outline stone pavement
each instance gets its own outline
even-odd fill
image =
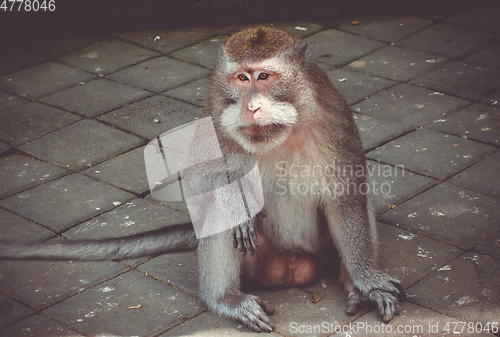
[[[343,326],[342,336],[408,336],[475,335],[482,327],[491,330],[481,335],[492,336],[500,320],[500,135],[500,12],[439,16],[374,17],[340,22],[301,22],[273,24],[307,41],[310,57],[322,67],[353,108],[368,157],[376,211],[379,216],[381,268],[403,281],[409,295],[402,314],[385,326],[370,307],[352,317],[345,316],[346,295],[335,279],[326,279],[309,288],[262,291],[257,293],[276,306],[274,336],[328,336]],[[0,51],[0,238],[43,240],[61,236],[68,239],[116,237],[146,231],[189,220],[186,207],[179,203],[161,204],[150,197],[142,151],[149,140],[167,130],[198,118],[218,48],[231,34],[245,27],[232,26],[215,29],[198,28],[166,31],[138,31],[109,35],[27,43],[21,49]],[[208,312],[197,294],[197,265],[194,251],[119,262],[0,261],[0,336],[220,336],[241,336],[253,334],[239,324]],[[322,297],[316,304],[312,296]],[[351,329],[366,324],[366,329]]]

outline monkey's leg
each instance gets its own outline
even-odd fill
[[[248,294],[244,294],[240,289],[240,279],[243,256],[242,253],[233,247],[233,235],[231,230],[200,239],[198,249],[199,254],[200,276],[200,290],[203,297],[210,309],[219,314],[227,316],[240,321],[256,331],[263,331],[268,332],[272,331],[273,327],[266,313],[267,306],[256,296]]]
[[[380,271],[375,268],[375,256],[376,248],[374,244],[376,240],[372,239],[375,223],[370,220],[365,206],[344,202],[344,206],[341,210],[331,205],[325,213],[329,222],[329,226],[342,259],[343,266],[342,277],[349,295],[349,299],[346,313],[354,314],[359,303],[370,301],[376,304],[383,321],[386,323],[401,312],[399,301],[403,301],[406,297],[403,285],[399,281]]]

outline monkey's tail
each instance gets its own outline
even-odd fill
[[[197,241],[194,230],[191,223],[186,223],[148,232],[125,237],[94,240],[61,240],[36,242],[30,241],[0,241],[0,259],[29,259],[62,260],[99,261],[105,260],[109,261],[155,255],[169,252],[189,250],[194,250],[197,245]]]

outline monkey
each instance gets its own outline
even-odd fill
[[[366,159],[358,130],[347,102],[331,83],[322,69],[306,57],[307,45],[286,32],[272,28],[258,27],[245,30],[232,36],[222,48],[212,75],[211,93],[202,110],[202,116],[211,116],[223,154],[250,154],[256,159],[261,176],[264,196],[264,210],[252,219],[235,228],[197,239],[188,223],[124,238],[46,243],[0,243],[0,258],[25,258],[92,260],[114,260],[197,248],[200,268],[200,293],[209,308],[216,313],[238,320],[255,331],[270,332],[274,328],[269,318],[274,308],[256,296],[242,291],[242,284],[254,284],[265,288],[282,287],[301,287],[316,281],[322,270],[330,268],[323,257],[333,244],[340,258],[340,278],[348,295],[346,314],[353,315],[362,303],[374,302],[383,321],[387,323],[401,311],[400,303],[407,296],[401,282],[378,269],[376,256],[378,242],[375,219],[367,195],[354,188],[366,183],[366,177],[341,168],[366,167]],[[309,174],[297,170],[301,168],[313,167]],[[299,186],[311,187],[306,193],[300,193]]]

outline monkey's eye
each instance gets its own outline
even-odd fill
[[[248,78],[245,76],[247,75],[241,74],[239,76],[238,74],[238,79],[241,81],[248,81]]]
[[[269,78],[269,74],[265,73],[260,73],[258,77],[259,80],[265,80]]]

